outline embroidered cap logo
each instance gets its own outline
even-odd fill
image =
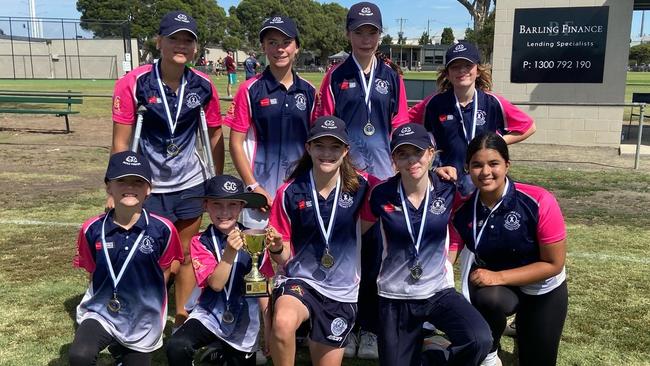
[[[461,52],[466,50],[466,48],[463,44],[460,44],[456,45],[453,51],[454,53]]]
[[[237,191],[237,183],[232,181],[228,181],[224,183],[223,187],[226,192],[233,193]]]
[[[185,23],[189,23],[189,21],[186,15],[184,14],[178,14],[175,19],[177,21],[179,21]]]
[[[364,7],[360,10],[359,15],[364,16],[370,16],[374,15],[370,7]]]

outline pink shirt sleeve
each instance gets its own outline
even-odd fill
[[[335,110],[335,101],[332,94],[331,89],[331,75],[333,71],[337,67],[332,67],[326,74],[321,84],[320,89],[317,95],[316,107],[314,114],[314,119],[315,119],[321,116],[329,115],[333,115]]]
[[[374,176],[366,173],[366,178],[368,181],[369,187],[364,198],[364,201],[360,211],[360,216],[362,220],[370,222],[375,222],[379,217],[375,216],[371,209],[370,202],[370,198],[374,188],[382,181]]]
[[[409,123],[409,112],[406,94],[404,82],[402,76],[399,76],[399,87],[398,106],[398,110],[394,115],[391,122],[392,128],[393,130],[404,124]]]
[[[494,94],[490,94],[493,96],[499,101],[502,109],[504,120],[504,126],[507,131],[512,132],[524,133],[532,127],[533,121],[531,117],[515,106],[506,99],[501,96]]]
[[[191,260],[196,279],[197,285],[201,288],[205,288],[207,285],[207,279],[214,271],[218,263],[215,255],[208,250],[199,240],[200,235],[196,235],[191,239],[190,248],[190,252]]]
[[[179,260],[177,261],[182,262],[184,257],[181,244],[179,235],[175,226],[168,220],[164,218],[158,216],[167,226],[170,232],[167,245],[165,250],[161,256],[159,260],[159,264],[162,269],[166,269],[169,268],[174,260]]]
[[[424,124],[424,119],[427,105],[431,99],[436,94],[431,94],[408,110],[408,117],[409,121],[415,123]]]
[[[249,94],[247,84],[241,86],[238,90],[229,109],[225,118],[224,123],[233,130],[242,133],[246,133],[251,125],[251,120]]]
[[[218,93],[214,84],[210,80],[211,91],[212,89],[212,94],[210,99],[206,105],[204,111],[206,115],[206,119],[208,127],[220,127],[223,123],[220,108],[220,103]]]
[[[87,272],[91,273],[95,272],[96,264],[92,256],[91,250],[85,234],[87,229],[94,220],[89,220],[84,223],[78,234],[77,241],[77,250],[75,255],[73,259],[73,266],[77,268],[84,268]]]
[[[282,236],[282,240],[290,242],[291,240],[291,225],[284,207],[284,194],[286,189],[290,183],[288,182],[283,185],[278,189],[270,211],[269,220],[269,226],[271,226]],[[268,260],[270,255],[266,249],[260,270],[268,279],[274,275],[274,271],[270,260]]]
[[[566,239],[566,227],[560,207],[555,198],[550,192],[543,190],[541,198],[539,202],[539,219],[537,227],[537,234],[540,245],[556,243],[560,241]]]
[[[134,90],[136,82],[136,76],[134,70],[125,75],[116,82],[112,99],[112,118],[114,122],[122,124],[134,124],[136,119],[136,104]]]
[[[462,196],[457,190],[454,197],[452,209],[452,214],[449,220],[448,226],[450,238],[449,251],[459,251],[463,249],[464,245],[463,239],[455,227],[452,223],[454,216],[455,212],[469,199],[470,195],[464,198]]]

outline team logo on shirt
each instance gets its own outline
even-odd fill
[[[113,101],[113,110],[117,112],[120,112],[121,110],[121,100],[120,96],[116,96]]]
[[[102,242],[99,241],[95,243],[95,248],[97,251],[102,250]]]
[[[505,215],[504,222],[504,227],[508,230],[512,231],[517,230],[520,226],[520,222],[521,214],[515,211],[511,211]]]
[[[304,293],[302,288],[300,285],[294,284],[295,285],[291,285],[290,289],[288,290],[302,297]]]
[[[154,250],[153,243],[154,245],[154,240],[151,236],[147,235],[146,234],[143,238],[141,243],[139,247],[140,252],[144,254],[151,254]]]
[[[381,94],[385,95],[388,94],[389,82],[385,80],[377,79],[376,82],[375,90]]]
[[[294,98],[295,98],[296,108],[297,108],[302,111],[306,110],[307,106],[306,99],[305,95],[301,93],[297,93],[299,94],[296,94]]]
[[[440,114],[438,117],[439,121],[442,123],[446,121],[449,121],[454,120],[454,116],[451,114]]]
[[[161,99],[154,95],[153,95],[149,97],[148,98],[147,100],[148,104],[156,104],[161,103]]]
[[[268,106],[277,104],[277,98],[262,98],[259,103],[261,107],[266,107]]]
[[[486,122],[486,112],[483,110],[479,110],[481,109],[477,110],[476,121],[476,125],[479,126],[484,125]]]
[[[353,196],[346,192],[342,192],[340,196],[338,201],[338,205],[343,208],[348,208],[352,206],[354,202]]]
[[[298,209],[302,210],[306,208],[312,207],[312,201],[301,200],[299,201],[298,202]]]
[[[192,265],[195,270],[200,270],[203,266],[203,265],[198,257],[194,257],[193,259],[192,257]]]
[[[445,200],[442,198],[437,197],[439,198],[434,199],[430,206],[429,210],[432,214],[439,215],[445,212],[446,210]]]
[[[186,98],[186,106],[191,109],[200,106],[201,102],[201,100],[198,94],[196,93],[189,93]]]
[[[340,89],[342,90],[346,90],[352,88],[356,88],[356,83],[355,81],[345,80],[341,83]]]
[[[327,336],[328,339],[335,341],[341,341],[342,339],[341,334],[347,329],[348,325],[347,321],[340,317],[336,317],[332,322],[330,328],[332,334]]]

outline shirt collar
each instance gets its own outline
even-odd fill
[[[273,92],[280,88],[284,89],[284,85],[277,81],[271,72],[268,65],[263,72],[263,76],[262,77],[266,84],[269,90],[269,92]],[[301,83],[300,85],[301,79],[297,76],[296,71],[292,70],[293,83],[289,89],[287,89],[287,92],[291,92],[297,89],[303,90]]]
[[[143,209],[139,218],[135,224],[128,230],[125,229],[119,225],[115,223],[113,219],[114,215],[114,210],[110,210],[109,215],[110,215],[106,221],[106,225],[105,230],[106,233],[112,233],[116,231],[133,231],[135,227],[140,231],[145,230],[147,226],[147,220],[145,217],[146,213]]]

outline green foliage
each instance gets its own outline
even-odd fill
[[[406,44],[406,38],[403,33],[404,32],[398,32],[398,38],[397,43],[398,45],[402,45]]]
[[[637,63],[635,64],[646,64],[650,63],[650,44],[640,44],[630,48],[629,55],[629,60]]]
[[[476,31],[470,28],[466,28],[465,39],[470,42],[475,43],[478,47],[481,53],[482,62],[487,63],[491,58],[493,50],[495,12],[493,10],[490,14],[480,30]]]
[[[101,24],[88,21],[93,19],[106,20],[128,20],[131,24],[131,36],[137,38],[141,54],[141,59],[147,59],[149,55],[156,55],[154,39],[158,31],[160,20],[164,14],[170,11],[179,10],[185,11],[195,18],[198,24],[199,34],[199,49],[210,43],[220,43],[224,37],[226,26],[226,18],[225,11],[213,0],[84,0],[77,0],[77,9],[81,14],[82,28],[93,32],[99,37],[121,37],[124,31],[121,27],[111,24]]]
[[[279,0],[242,0],[235,8],[231,8],[230,13],[230,17],[236,17],[241,25],[241,29],[240,36],[242,41],[249,47],[254,47],[259,45],[259,38],[258,34],[261,25],[266,18],[272,15],[285,13],[283,7]]]
[[[429,33],[426,31],[424,31],[421,36],[417,43],[420,45],[424,45],[431,44],[431,41]]]
[[[441,44],[446,45],[451,45],[454,41],[455,39],[452,28],[448,27],[445,27],[442,32],[441,37]]]
[[[381,39],[381,45],[391,45],[393,42],[393,38],[389,35],[391,34],[385,34]]]

